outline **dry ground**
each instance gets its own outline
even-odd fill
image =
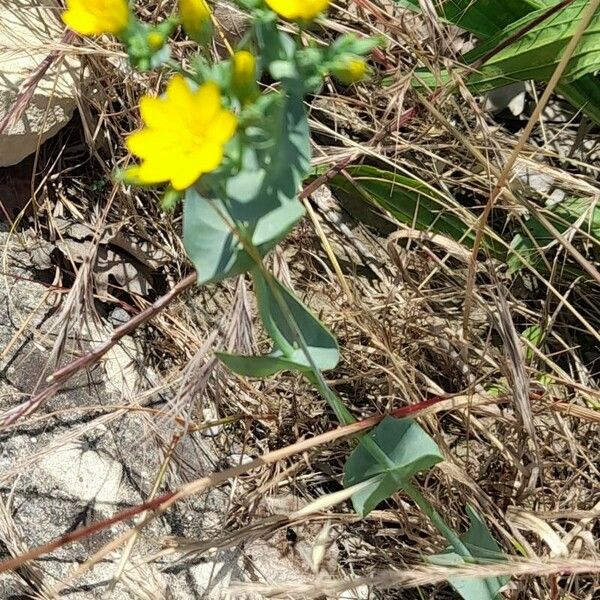
[[[524,560],[507,566],[515,574],[504,595],[508,598],[595,598],[600,568],[599,388],[599,290],[560,243],[551,243],[546,254],[549,270],[538,276],[527,271],[509,276],[504,265],[482,255],[477,258],[475,289],[467,293],[470,253],[441,235],[425,235],[390,216],[337,197],[324,186],[310,198],[325,238],[308,217],[270,259],[276,273],[298,291],[339,337],[343,361],[326,379],[359,418],[443,396],[452,397],[419,420],[441,447],[447,460],[417,483],[457,530],[465,530],[465,504],[476,507],[507,554]],[[12,493],[29,490],[16,467],[20,450],[10,442],[32,427],[41,428],[27,464],[40,466],[61,442],[80,443],[98,428],[109,427],[121,469],[144,472],[121,506],[95,511],[91,522],[197,479],[336,427],[332,415],[311,386],[293,375],[254,382],[233,377],[212,358],[214,348],[254,349],[266,346],[254,309],[249,282],[243,278],[223,285],[187,290],[131,336],[138,378],[132,388],[67,398],[62,404],[45,404],[2,433],[8,459],[2,494],[8,517],[1,534],[7,554],[17,555],[75,527],[60,520],[21,539],[14,519],[28,526]],[[82,99],[82,111],[65,131],[41,148],[35,166],[32,202],[3,242],[10,254],[24,238],[30,251],[18,268],[13,264],[2,281],[7,295],[22,275],[44,283],[48,296],[43,319],[30,307],[4,343],[33,339],[45,358],[36,370],[50,372],[109,335],[111,327],[145,309],[191,271],[178,236],[182,216],[161,214],[156,194],[112,184],[111,170],[127,165],[122,136],[138,127],[137,98],[162,86],[159,75],[134,76],[124,68],[121,49],[107,40],[74,44],[67,52],[83,52],[99,83],[96,94]],[[217,523],[197,527],[184,519],[203,513],[207,494],[189,495],[139,537],[119,575],[122,554],[106,546],[127,528],[107,529],[99,542],[81,541],[74,567],[104,548],[98,590],[83,586],[90,574],[71,584],[86,597],[119,597],[105,582],[122,577],[116,589],[136,598],[201,597],[204,592],[172,578],[141,586],[140,564],[166,574],[211,560],[217,549],[242,552],[238,592],[302,597],[335,596],[338,584],[372,576],[379,585],[359,588],[356,597],[454,598],[433,568],[420,569],[423,557],[444,548],[444,541],[407,497],[400,494],[360,521],[346,501],[299,518],[292,511],[341,489],[341,474],[350,446],[343,438],[229,479],[216,502]],[[313,32],[322,40],[342,30],[385,36],[386,46],[368,82],[347,90],[328,83],[311,108],[315,165],[329,167],[352,155],[354,164],[373,164],[418,178],[457,199],[465,219],[479,216],[506,158],[515,145],[535,98],[530,92],[523,115],[508,123],[482,111],[482,101],[462,87],[453,97],[429,99],[410,90],[410,76],[419,60],[441,65],[466,42],[459,32],[401,11],[385,0],[355,2],[331,11],[326,29]],[[560,190],[599,202],[598,128],[584,129],[579,118],[556,97],[518,158],[515,178],[489,220],[500,235],[525,214],[521,197],[543,204],[550,191]],[[62,570],[47,576],[48,564],[38,560],[31,568],[40,572],[36,577],[20,572],[27,590],[52,599]],[[583,220],[570,238],[586,237],[580,247],[591,265],[598,256],[598,242]],[[311,573],[314,546],[325,539],[326,553],[318,576]],[[520,334],[534,324],[545,332],[538,345],[527,344]],[[220,15],[228,32],[244,24],[226,8]],[[146,3],[149,20],[168,9],[167,3]],[[195,48],[180,38],[175,51],[187,61]],[[322,245],[324,238],[333,251],[343,280]],[[46,384],[16,387],[25,397]],[[31,248],[33,238],[43,245],[45,262]],[[28,181],[31,167],[10,177]],[[80,385],[93,385],[95,370]],[[542,174],[552,190],[539,188]],[[580,268],[569,281],[568,268]],[[53,427],[60,435],[44,437]]]

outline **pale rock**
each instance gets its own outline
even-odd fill
[[[44,456],[40,462],[40,467],[58,483],[63,492],[79,500],[83,504],[94,503],[96,509],[110,513],[118,503],[123,473],[122,465],[107,456],[86,448],[81,444],[73,442],[66,444],[55,451]]]
[[[11,0],[7,2],[0,2],[0,102],[0,123],[6,117],[20,97],[22,87],[52,50],[59,46],[65,29],[59,18],[59,7],[51,0]],[[0,135],[0,167],[16,164],[37,149],[38,145],[54,135],[67,124],[76,108],[80,78],[80,61],[72,57],[64,57],[56,60],[37,84],[24,112],[19,119]]]
[[[495,89],[490,91],[485,95],[484,110],[494,114],[507,110],[515,117],[520,116],[524,111],[526,102],[527,84],[523,82],[515,82]]]

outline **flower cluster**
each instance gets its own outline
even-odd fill
[[[130,152],[140,160],[139,164],[127,170],[126,180],[144,185],[168,184],[171,191],[182,191],[194,185],[202,176],[218,169],[231,148],[239,153],[242,140],[238,137],[238,145],[228,145],[237,133],[239,121],[247,111],[254,119],[270,106],[270,101],[259,102],[260,92],[258,81],[265,70],[283,83],[284,78],[296,77],[295,91],[318,89],[324,74],[331,73],[342,83],[348,85],[362,79],[366,72],[366,64],[361,55],[368,51],[368,43],[343,36],[327,50],[315,48],[302,49],[277,28],[272,11],[282,18],[298,22],[301,27],[308,25],[329,7],[330,0],[239,0],[250,8],[257,8],[257,28],[263,27],[259,46],[273,49],[271,64],[265,64],[249,49],[259,41],[251,38],[228,59],[216,65],[203,64],[200,57],[197,71],[171,76],[164,94],[158,97],[144,96],[139,105],[144,127],[127,138],[126,145]],[[204,46],[211,40],[213,29],[213,16],[207,0],[177,0],[177,14],[157,25],[150,25],[137,19],[126,0],[66,0],[66,8],[62,16],[66,25],[85,36],[108,34],[117,36],[126,47],[131,64],[142,71],[165,65],[169,58],[168,38],[173,29],[180,24],[189,38]],[[282,52],[289,59],[279,60]]]

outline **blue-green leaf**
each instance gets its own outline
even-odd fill
[[[351,454],[344,468],[344,486],[349,487],[382,473],[382,478],[353,496],[352,500],[355,511],[364,517],[380,503],[402,488],[405,482],[418,472],[428,469],[444,459],[434,440],[422,429],[416,421],[409,419],[398,419],[387,416],[377,427],[366,435],[373,440],[390,461],[388,466],[383,465],[376,459],[362,441]]]
[[[233,371],[241,375],[259,377],[269,376],[284,370],[311,371],[312,367],[303,348],[298,342],[296,330],[301,334],[311,359],[315,366],[321,371],[335,368],[339,359],[339,349],[336,339],[297,297],[294,293],[272,277],[268,282],[262,272],[256,269],[253,273],[258,307],[266,329],[274,343],[274,349],[269,355],[257,357],[244,356],[228,353],[218,353],[219,358]],[[280,300],[285,307],[280,306]]]
[[[304,208],[296,196],[310,165],[310,145],[308,124],[301,96],[282,96],[279,101],[268,104],[264,118],[267,128],[255,148],[248,148],[243,157],[243,166],[239,173],[228,179],[224,190],[216,185],[209,192],[208,185],[189,189],[186,194],[184,210],[184,245],[198,273],[198,284],[221,280],[249,270],[256,263],[244,249],[238,233],[244,234],[247,242],[255,246],[262,257],[282,239],[304,215]]]
[[[466,509],[470,522],[470,526],[468,530],[461,538],[473,558],[482,562],[504,561],[505,558],[499,546],[492,536],[484,521],[471,506],[467,505]],[[496,600],[499,591],[508,581],[508,577],[468,578],[454,577],[449,579],[449,582],[464,600]],[[443,552],[427,558],[430,563],[443,566],[462,566],[466,564],[464,559],[449,548]]]

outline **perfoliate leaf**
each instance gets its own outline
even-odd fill
[[[280,241],[304,215],[304,208],[297,198],[301,184],[309,169],[310,161],[309,130],[302,98],[297,96],[282,96],[278,102],[269,103],[266,108],[265,120],[269,128],[263,135],[265,142],[245,151],[241,172],[228,179],[224,189],[215,185],[212,191],[191,188],[187,191],[184,209],[184,245],[198,273],[198,284],[221,280],[248,270],[256,263],[246,252],[236,231],[241,232],[258,250],[261,258]]]
[[[258,307],[265,327],[274,343],[274,349],[269,355],[256,357],[239,355],[228,353],[218,353],[219,358],[233,371],[241,375],[257,377],[269,376],[284,370],[310,371],[312,367],[304,350],[297,340],[297,331],[301,334],[313,363],[321,371],[335,368],[339,359],[339,349],[335,337],[319,322],[305,305],[297,298],[293,292],[274,279],[267,281],[259,270],[253,272]]]
[[[398,419],[388,416],[373,430],[366,435],[379,447],[389,460],[389,466],[382,465],[371,453],[362,440],[351,454],[344,467],[344,486],[349,487],[382,473],[384,477],[351,497],[355,511],[363,517],[373,510],[380,503],[402,488],[405,482],[418,472],[428,469],[444,459],[434,440],[422,429],[416,421],[409,419]]]
[[[467,505],[466,510],[471,524],[468,530],[461,538],[475,562],[505,561],[505,558],[499,546],[492,536],[483,520],[471,506]],[[455,577],[449,579],[449,582],[464,600],[496,600],[500,589],[508,582],[509,577],[467,578]],[[433,564],[445,566],[461,566],[465,564],[465,559],[449,548],[439,554],[427,558],[427,561]]]

